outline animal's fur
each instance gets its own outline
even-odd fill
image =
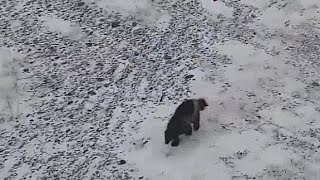
[[[165,132],[165,144],[167,144],[171,141],[172,141],[171,145],[174,146],[178,146],[180,141],[178,136],[184,134],[188,135],[192,135],[192,123],[196,132],[200,127],[200,111],[203,111],[208,105],[205,99],[201,98],[199,99],[190,99],[186,100],[179,105],[171,118],[168,123],[167,128]]]

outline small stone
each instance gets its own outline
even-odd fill
[[[114,28],[119,27],[120,26],[120,22],[119,21],[115,21],[111,23],[111,27]]]
[[[167,54],[165,54],[163,58],[166,60],[172,59],[172,57]]]
[[[70,92],[65,95],[70,96],[74,95],[74,92],[72,91]]]
[[[133,22],[132,25],[133,27],[137,26],[137,22]]]
[[[27,68],[23,69],[23,72],[29,72],[29,70],[30,69]]]
[[[310,85],[315,86],[320,86],[320,84],[317,82],[312,82],[312,84]]]
[[[120,160],[118,164],[121,165],[125,164],[127,162],[124,160]]]
[[[96,92],[92,90],[87,93],[90,95],[96,95]]]
[[[84,6],[86,4],[84,2],[80,2],[76,5],[80,6]]]
[[[90,47],[93,45],[91,42],[87,42],[86,44],[89,48]]]
[[[144,177],[145,176],[141,176],[140,178],[139,176],[139,179],[143,179]]]
[[[192,75],[189,75],[185,76],[185,79],[190,79],[194,77],[194,75],[190,74]]]
[[[96,66],[102,66],[103,68],[104,64],[102,63],[97,63]]]
[[[104,81],[106,79],[102,78],[97,78],[97,81],[100,82]]]

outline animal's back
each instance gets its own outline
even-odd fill
[[[184,123],[184,121],[191,121],[191,119],[190,119],[193,115],[194,108],[194,104],[192,100],[186,100],[178,106],[176,110],[169,123],[170,124],[177,124]]]
[[[194,109],[194,105],[193,100],[185,100],[181,105],[180,104],[176,110],[175,115],[176,113],[178,114],[185,115],[189,115],[193,114]]]

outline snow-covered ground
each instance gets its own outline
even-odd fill
[[[104,0],[64,1],[2,0],[0,9],[0,177],[4,179],[148,179],[189,180],[217,179],[222,180],[261,179],[265,180],[280,179],[301,179],[320,180],[320,119],[320,62],[320,2],[316,0],[172,0]],[[183,135],[180,146],[174,147],[164,144],[164,131],[171,115],[182,99],[196,97],[205,97],[210,105],[201,115],[200,130],[187,137]]]

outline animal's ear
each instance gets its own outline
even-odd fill
[[[205,99],[204,102],[205,106],[209,106],[207,102],[206,101]]]

